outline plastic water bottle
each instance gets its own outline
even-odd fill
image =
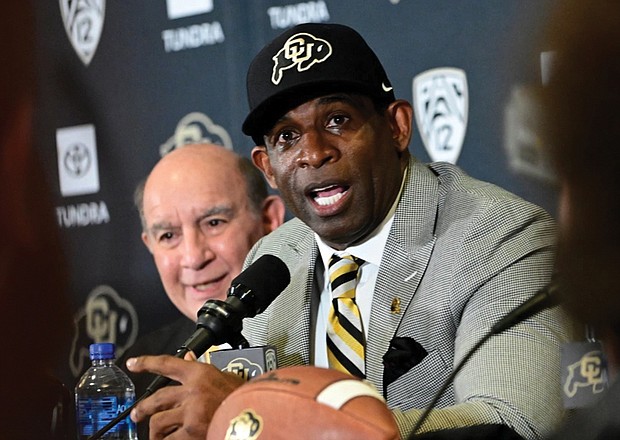
[[[79,439],[83,440],[94,434],[127,408],[135,402],[135,387],[127,375],[115,364],[115,346],[111,343],[90,344],[90,357],[92,365],[81,378],[75,388],[76,411],[78,427]],[[127,415],[100,438],[108,440],[137,440],[137,432],[135,424]]]

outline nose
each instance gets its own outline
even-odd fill
[[[302,168],[310,167],[315,168],[319,168],[328,163],[335,160],[339,157],[339,151],[335,145],[330,141],[329,136],[316,130],[305,132],[302,138],[298,156],[296,160],[297,165]]]
[[[209,245],[208,239],[198,230],[193,230],[189,231],[184,231],[183,240],[181,265],[185,268],[195,270],[199,270],[206,266],[211,261],[214,259],[215,255]]]

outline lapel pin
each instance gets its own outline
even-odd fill
[[[399,314],[401,313],[400,300],[398,297],[394,297],[396,298],[393,298],[390,307],[390,313],[395,314]]]

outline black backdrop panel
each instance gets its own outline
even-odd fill
[[[509,166],[504,149],[506,134],[504,116],[512,91],[527,82],[540,81],[535,46],[551,0],[433,0],[311,1],[306,2],[217,0],[177,0],[91,1],[63,0],[56,2],[39,1],[37,32],[40,91],[36,123],[36,144],[43,158],[55,198],[58,221],[64,235],[71,269],[76,331],[60,373],[71,387],[88,363],[86,353],[89,342],[116,341],[121,352],[138,336],[179,315],[163,292],[151,257],[140,240],[140,223],[132,201],[133,190],[164,152],[188,141],[207,139],[248,156],[253,144],[239,129],[247,111],[244,74],[255,52],[281,31],[303,21],[347,23],[357,29],[377,52],[390,76],[397,96],[413,102],[413,78],[428,70],[448,67],[463,70],[468,85],[467,122],[461,151],[456,162],[475,177],[496,183],[554,212],[554,192],[537,181],[515,173]],[[416,124],[410,150],[422,161],[431,160]],[[79,37],[74,47],[70,35]],[[96,44],[96,29],[102,30]]]

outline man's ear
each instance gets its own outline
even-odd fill
[[[251,157],[254,165],[260,169],[265,177],[272,189],[277,189],[277,185],[273,174],[268,154],[266,150],[266,146],[263,145],[259,146],[255,146],[251,153]]]
[[[151,243],[149,237],[147,233],[143,231],[141,235],[142,240],[145,245],[151,254],[153,253],[151,246]]]
[[[265,235],[271,232],[284,223],[285,210],[285,206],[281,197],[276,195],[271,195],[264,200],[262,208],[262,219]]]
[[[408,147],[412,136],[413,130],[412,122],[413,118],[413,109],[410,103],[405,100],[396,100],[389,105],[386,112],[392,131],[392,136],[396,143],[397,149],[401,152],[405,151]]]

